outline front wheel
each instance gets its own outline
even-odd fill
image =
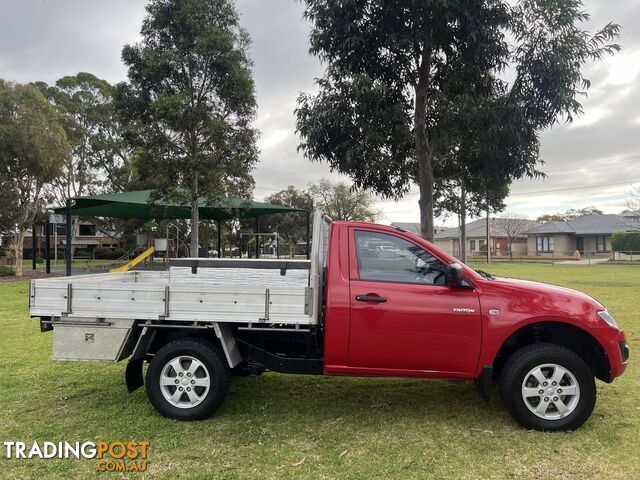
[[[172,341],[161,348],[154,356],[150,363],[146,377],[146,389],[149,400],[157,411],[164,416],[181,420],[199,420],[211,416],[222,403],[229,389],[231,375],[224,354],[212,343],[196,338],[186,338]]]
[[[512,355],[504,366],[500,380],[500,391],[505,406],[516,421],[525,427],[540,430],[572,430],[581,426],[591,416],[596,400],[596,388],[593,374],[584,360],[572,351],[559,345],[539,343],[524,347]]]

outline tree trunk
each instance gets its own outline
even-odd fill
[[[80,221],[79,217],[74,216],[72,219],[72,226],[71,230],[73,233],[74,238],[79,232],[79,221]],[[71,258],[75,257],[76,248],[72,243],[71,250]]]
[[[513,254],[512,245],[512,241],[513,240],[509,239],[509,244],[508,242],[509,249],[510,261],[513,261]]]
[[[199,253],[198,251],[199,241],[199,205],[198,182],[197,175],[195,172],[192,183],[191,216],[191,230],[190,253],[190,257],[198,257]]]
[[[466,189],[464,181],[461,181],[460,212],[460,227],[461,249],[460,251],[461,255],[462,262],[465,263],[467,262],[467,256],[466,241],[467,237],[466,232]]]
[[[415,88],[415,110],[414,114],[415,136],[415,146],[418,165],[419,203],[420,211],[421,236],[432,243],[434,239],[433,196],[433,185],[434,179],[433,175],[432,154],[430,149],[426,123],[426,114],[427,98],[431,60],[431,49],[428,45],[423,48],[418,82]]]
[[[20,277],[23,276],[23,257],[24,235],[24,231],[21,227],[17,233],[14,237],[15,264],[14,269],[16,276]]]

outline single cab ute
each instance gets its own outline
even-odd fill
[[[42,332],[53,330],[53,359],[66,360],[128,361],[125,377],[130,392],[146,383],[147,396],[160,414],[173,418],[193,421],[211,416],[226,396],[232,375],[260,374],[264,371],[301,374],[439,378],[474,381],[481,396],[488,399],[495,378],[506,409],[523,427],[546,430],[576,429],[588,419],[596,402],[595,378],[609,383],[624,372],[630,355],[625,337],[605,307],[589,296],[570,289],[533,282],[496,277],[469,268],[425,240],[395,227],[355,222],[334,222],[318,211],[314,216],[311,260],[211,259],[175,259],[169,272],[132,272],[32,280],[28,300],[32,316],[40,318]],[[149,362],[144,380],[143,363]]]

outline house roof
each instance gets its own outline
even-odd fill
[[[634,211],[628,210],[624,211],[618,215],[622,216],[620,217],[624,217],[627,219],[635,219],[640,218],[640,209],[636,210],[632,210]]]
[[[533,228],[526,233],[532,234],[551,233],[575,233],[574,229],[568,222],[564,221],[552,221]]]
[[[404,222],[392,222],[392,226],[400,228],[403,230],[410,232],[418,236],[422,235],[421,234],[421,227],[420,223]],[[434,230],[436,233],[445,230],[445,227],[434,226]]]
[[[466,224],[466,238],[486,238],[487,234],[486,223],[486,218],[482,218]],[[455,227],[436,233],[435,239],[445,239],[460,238],[460,227]],[[492,237],[505,237],[506,233],[496,226],[495,218],[491,218],[490,225],[490,233]],[[536,222],[530,221],[530,229],[538,225]],[[509,221],[510,219],[501,218],[500,221]],[[513,220],[515,221],[521,222],[521,219]],[[521,234],[522,238],[527,235]]]
[[[565,233],[581,235],[598,234],[610,234],[617,231],[634,230],[640,230],[640,225],[629,220],[619,215],[609,214],[603,214],[601,215],[585,215],[569,221],[551,222],[542,225],[529,231],[528,234],[557,233]]]

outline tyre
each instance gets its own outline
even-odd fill
[[[588,419],[592,412],[596,401],[596,390],[594,376],[591,370],[582,358],[569,349],[553,344],[540,343],[524,347],[513,354],[504,366],[500,379],[500,391],[505,407],[518,423],[527,428],[550,431],[571,430],[578,428]]]
[[[216,346],[208,341],[196,338],[185,338],[169,342],[156,353],[150,363],[146,376],[146,389],[149,400],[156,410],[163,416],[181,420],[200,420],[211,416],[222,403],[229,389],[231,374],[223,352]]]

